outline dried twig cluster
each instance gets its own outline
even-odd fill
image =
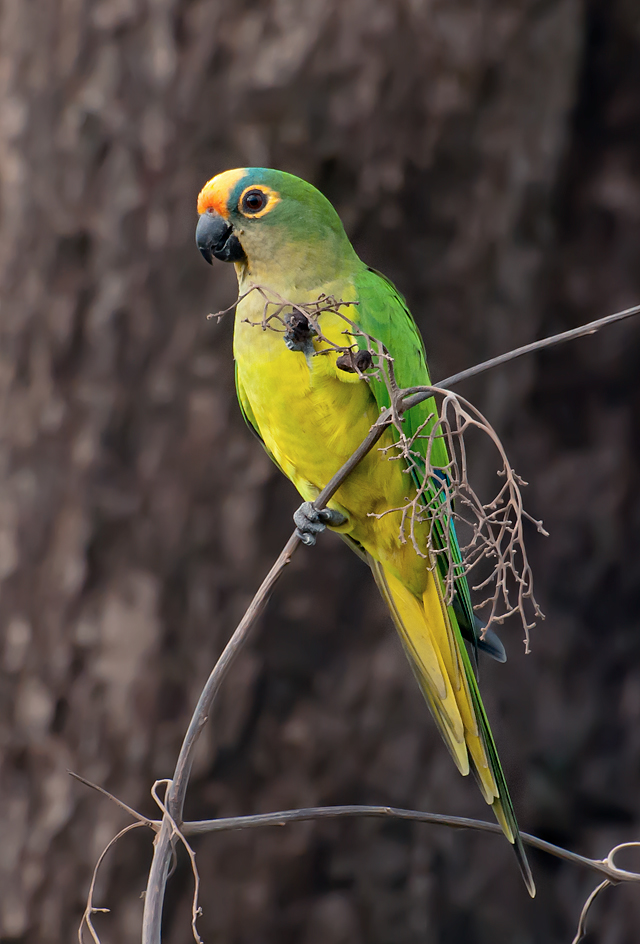
[[[447,601],[452,602],[458,581],[480,569],[483,563],[489,564],[489,573],[471,587],[482,596],[473,608],[483,614],[486,629],[494,623],[502,624],[507,617],[519,615],[525,634],[525,646],[529,652],[529,631],[535,624],[533,617],[544,618],[533,594],[533,577],[525,546],[524,521],[530,521],[539,533],[547,535],[542,523],[528,514],[523,505],[521,488],[527,484],[512,468],[498,434],[486,418],[466,399],[440,387],[431,387],[438,409],[430,414],[414,436],[407,438],[402,431],[394,456],[402,459],[418,484],[405,506],[387,511],[401,511],[400,541],[410,540],[417,554],[441,564]],[[491,441],[497,453],[496,490],[490,500],[482,501],[468,478],[467,435],[476,429]],[[416,537],[416,525],[428,522],[429,530],[426,553]],[[446,461],[438,463],[433,446],[442,439],[446,446]],[[426,460],[416,445],[419,439],[425,439]],[[459,544],[459,536],[467,533],[469,538]]]
[[[265,300],[265,314],[259,326],[283,331],[286,340],[311,356],[308,345],[311,336],[336,350],[336,344],[323,337],[317,320],[324,311],[338,312],[347,321],[345,347],[338,346],[345,365],[365,377],[370,371],[386,378],[390,402],[359,447],[312,503],[317,510],[323,509],[354,468],[381,438],[386,428],[395,425],[398,436],[394,454],[412,462],[416,458],[415,439],[404,437],[402,415],[427,398],[439,397],[440,407],[432,414],[433,426],[415,434],[428,437],[428,456],[439,436],[447,443],[450,459],[443,465],[427,464],[421,470],[403,518],[406,527],[426,516],[431,523],[442,522],[446,543],[437,547],[430,536],[426,549],[415,548],[428,559],[427,566],[435,566],[446,550],[454,555],[453,569],[445,576],[450,593],[460,575],[474,569],[481,560],[489,559],[499,571],[493,576],[490,620],[498,621],[515,611],[523,617],[525,603],[536,609],[532,594],[531,576],[523,545],[522,524],[526,517],[519,494],[522,482],[512,470],[498,436],[481,414],[462,398],[449,393],[447,386],[530,352],[597,331],[601,327],[640,312],[639,306],[510,352],[442,381],[439,386],[398,390],[391,360],[380,343],[361,334],[340,309],[351,303],[323,297],[308,307],[270,296],[263,287],[255,286]],[[183,821],[182,814],[195,748],[225,675],[259,619],[272,590],[301,542],[295,530],[268,574],[210,674],[192,716],[171,780],[154,783],[152,794],[162,813],[161,820],[150,820],[95,785],[75,776],[111,799],[136,820],[110,841],[96,864],[78,937],[81,944],[85,926],[95,944],[100,942],[91,917],[108,909],[95,907],[93,899],[98,869],[112,846],[130,830],[146,825],[155,832],[154,853],[145,893],[142,944],[161,944],[161,922],[165,889],[176,841],[183,843],[189,855],[195,883],[192,905],[192,935],[200,943],[196,922],[199,915],[199,878],[194,851],[185,837],[208,832],[278,825],[303,820],[350,816],[390,817],[498,833],[502,832],[497,824],[457,817],[384,807],[334,807],[287,811],[190,823]],[[464,438],[468,428],[477,428],[490,437],[500,454],[502,483],[495,498],[482,504],[468,484]],[[615,847],[604,860],[589,859],[524,833],[523,842],[564,860],[587,867],[605,878],[584,904],[573,944],[583,940],[587,915],[597,895],[609,885],[626,882],[640,883],[640,874],[617,868],[614,858],[621,849],[640,845],[632,841]],[[450,522],[470,519],[471,536],[456,559]],[[365,338],[364,349],[371,359],[359,359],[358,337]],[[517,600],[510,604],[508,582],[517,585]],[[163,785],[167,788],[161,801],[156,790]],[[268,310],[268,305],[276,305],[275,313]]]

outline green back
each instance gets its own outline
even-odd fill
[[[356,274],[355,280],[358,296],[358,322],[363,331],[382,342],[388,352],[394,358],[393,364],[396,381],[401,388],[431,384],[423,341],[404,299],[393,285],[384,275],[370,268],[365,268]],[[435,400],[431,398],[406,412],[403,424],[407,437],[413,437],[430,414],[437,415]],[[372,380],[371,386],[378,405],[381,409],[390,405],[388,389],[383,380]],[[444,466],[447,462],[447,450],[441,439],[435,443],[434,461]],[[424,451],[427,440],[416,440],[416,448]],[[431,421],[425,430],[426,436],[433,425]],[[366,346],[362,338],[360,346]]]
[[[358,295],[358,323],[364,332],[382,342],[393,359],[395,378],[399,388],[431,385],[423,341],[404,299],[388,279],[373,269],[364,269],[355,276]],[[423,481],[426,465],[427,437],[433,429],[438,406],[432,397],[410,409],[404,416],[403,425],[406,437],[411,438],[426,424],[412,447],[423,459],[416,458],[417,469],[412,473],[417,486]],[[473,610],[467,580],[457,566],[455,612],[457,618],[476,639],[476,620]],[[453,522],[449,523],[451,539],[448,543],[441,522],[435,522],[434,545],[438,550],[451,545],[454,565],[461,565],[461,555]],[[430,457],[432,466],[446,468],[449,458],[446,444],[442,438],[435,438]],[[383,409],[391,405],[388,388],[384,380],[371,379],[371,387],[379,408]],[[439,570],[444,580],[450,564],[445,554],[438,554]],[[433,496],[439,484],[435,480],[426,494]],[[360,346],[366,347],[365,339],[359,339]]]

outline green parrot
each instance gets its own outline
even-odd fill
[[[430,384],[423,342],[403,299],[389,280],[360,261],[334,208],[314,186],[292,175],[272,169],[244,168],[223,172],[210,180],[199,193],[196,243],[209,263],[215,258],[235,264],[239,287],[234,336],[237,392],[243,415],[281,471],[291,480],[305,501],[293,517],[301,537],[308,544],[328,524],[367,561],[396,626],[415,675],[442,736],[461,774],[473,771],[481,791],[514,849],[529,893],[535,896],[535,887],[518,830],[516,818],[463,635],[504,662],[504,651],[495,633],[480,640],[466,579],[458,568],[452,605],[446,603],[444,579],[449,563],[441,552],[434,567],[415,551],[411,541],[400,541],[401,511],[409,493],[419,485],[402,459],[392,462],[381,448],[372,450],[354,470],[322,512],[310,504],[365,437],[389,401],[388,387],[374,370],[366,377],[367,354],[358,370],[330,346],[366,349],[365,335],[381,341],[392,359],[399,388]],[[318,318],[322,339],[298,312],[297,321],[265,320],[265,297],[309,306],[321,297],[339,299],[341,307],[323,311]],[[434,400],[428,400],[404,414],[403,429],[411,437],[437,412]],[[456,540],[445,543],[441,523],[433,542],[441,551],[450,545],[454,566],[461,561]],[[447,466],[447,450],[442,439],[434,440],[432,465]],[[416,522],[416,538],[427,554],[430,521]],[[390,426],[379,443],[392,451],[399,434]],[[413,447],[425,462],[426,438],[416,438]]]

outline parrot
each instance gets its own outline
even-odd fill
[[[529,895],[535,897],[535,886],[520,834],[513,806],[477,682],[472,657],[481,648],[500,661],[507,659],[501,641],[476,618],[452,522],[448,542],[440,519],[418,516],[414,536],[426,549],[433,526],[432,544],[441,550],[432,560],[400,536],[401,510],[420,486],[415,470],[426,469],[426,435],[438,414],[433,397],[405,412],[401,427],[412,442],[412,463],[397,452],[392,462],[389,451],[398,445],[398,431],[390,424],[379,442],[352,471],[323,510],[315,510],[313,501],[360,444],[390,402],[389,386],[371,366],[370,339],[375,339],[391,359],[398,388],[431,385],[423,340],[403,298],[392,282],[359,258],[332,203],[313,185],[285,171],[265,168],[238,168],[217,174],[204,185],[197,198],[196,244],[205,260],[234,263],[238,284],[233,346],[237,394],[242,414],[280,470],[290,479],[304,501],[293,517],[300,538],[310,545],[326,526],[339,534],[370,567],[436,725],[461,775],[473,773],[483,796],[514,849]],[[432,439],[431,465],[446,469],[449,455],[442,437]],[[447,568],[454,566],[453,599],[449,600],[445,585]],[[304,316],[316,304],[320,333]],[[354,353],[343,353],[351,342]]]

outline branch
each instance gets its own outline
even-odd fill
[[[171,783],[167,790],[166,809],[154,847],[154,854],[146,890],[143,920],[142,944],[161,944],[162,909],[169,865],[176,825],[181,826],[184,801],[197,740],[208,717],[214,699],[226,674],[262,613],[274,587],[301,541],[294,532],[263,582],[208,678],[194,712],[182,746]],[[524,354],[594,332],[601,327],[640,312],[640,305],[571,331],[556,335],[504,354],[445,379],[439,386],[447,387],[510,361]],[[317,510],[323,509],[350,473],[373,447],[394,418],[394,409],[386,409],[381,415],[363,442],[322,491],[314,503]],[[404,411],[432,395],[430,387],[401,392]]]
[[[160,825],[159,821],[155,821],[148,818],[139,813],[109,792],[100,786],[82,777],[71,770],[66,770],[69,775],[84,785],[102,794],[135,819],[142,825],[147,826],[157,831]]]
[[[572,944],[580,944],[586,934],[586,923],[589,912],[597,896],[606,888],[612,884],[607,878],[591,892],[584,905],[579,918],[578,927],[575,935]]]
[[[171,838],[176,837],[181,841],[189,857],[194,881],[194,888],[192,898],[192,936],[197,944],[204,944],[197,929],[197,920],[203,910],[199,907],[200,876],[196,864],[195,852],[185,837],[184,833],[172,817],[165,804],[158,795],[157,788],[163,785],[168,789],[171,785],[171,781],[164,779],[155,782],[151,790],[152,796],[163,814],[163,823],[166,818],[172,827],[172,834]]]
[[[240,829],[268,826],[283,826],[293,822],[351,817],[393,818],[445,826],[456,829],[471,829],[503,836],[503,831],[499,824],[476,819],[382,806],[347,805],[288,810],[258,815],[231,817],[183,823],[182,832],[185,836]],[[593,859],[575,853],[527,833],[519,832],[524,843],[563,860],[585,867],[606,877],[610,883],[627,882],[640,883],[640,874],[618,868],[614,862],[614,855],[622,848],[639,845],[638,843],[625,843],[614,848],[604,860]]]
[[[185,837],[232,830],[276,826],[280,827],[296,822],[355,817],[392,818],[444,826],[455,829],[471,829],[502,836],[502,829],[498,824],[469,818],[389,807],[347,805],[288,810],[270,813],[185,822],[179,827],[157,795],[157,787],[163,784],[168,786],[171,782],[163,779],[152,786],[152,795],[164,814],[170,821],[174,836],[182,842],[188,854],[194,879],[194,889],[192,897],[192,932],[196,944],[203,944],[195,923],[202,912],[198,904],[200,881],[194,851]],[[601,891],[610,886],[622,883],[640,883],[640,874],[618,868],[615,864],[615,856],[621,849],[640,847],[640,842],[627,842],[615,846],[603,860],[585,857],[529,834],[520,832],[520,837],[525,844],[565,861],[585,867],[606,878],[591,892],[583,907],[572,944],[580,944],[586,933],[586,922],[592,906]],[[145,825],[157,830],[162,825],[160,821],[148,820],[106,791],[73,773],[77,781],[96,789],[138,820],[118,833],[110,842],[101,855],[94,870],[86,907],[79,930],[79,940],[82,944],[82,930],[85,923],[95,944],[101,944],[91,920],[94,913],[108,913],[109,909],[93,907],[93,896],[98,870],[106,854],[119,839],[134,828]]]
[[[106,908],[98,908],[93,905],[93,897],[99,869],[105,857],[112,847],[126,834],[146,824],[140,820],[129,825],[118,832],[116,836],[111,839],[101,854],[94,868],[87,899],[87,903],[78,931],[78,938],[79,944],[83,944],[83,928],[86,925],[94,944],[101,944],[98,935],[93,925],[92,918],[93,914],[100,913],[109,913],[110,909]],[[109,794],[106,794],[112,799],[116,799]]]
[[[535,352],[586,336],[594,334],[604,327],[626,319],[640,313],[640,304],[601,318],[587,324],[525,345],[452,375],[441,382],[439,386],[448,387],[510,362],[524,355]]]
[[[142,944],[161,944],[161,930],[162,908],[174,833],[173,823],[181,823],[185,796],[197,741],[206,722],[215,697],[226,674],[264,610],[274,587],[301,541],[295,530],[260,587],[213,669],[203,689],[186,733],[166,799],[168,814],[163,817],[162,826],[156,840],[144,903]],[[313,504],[319,511],[325,506],[352,470],[376,443],[387,426],[380,423],[373,427],[361,445],[321,492]]]

